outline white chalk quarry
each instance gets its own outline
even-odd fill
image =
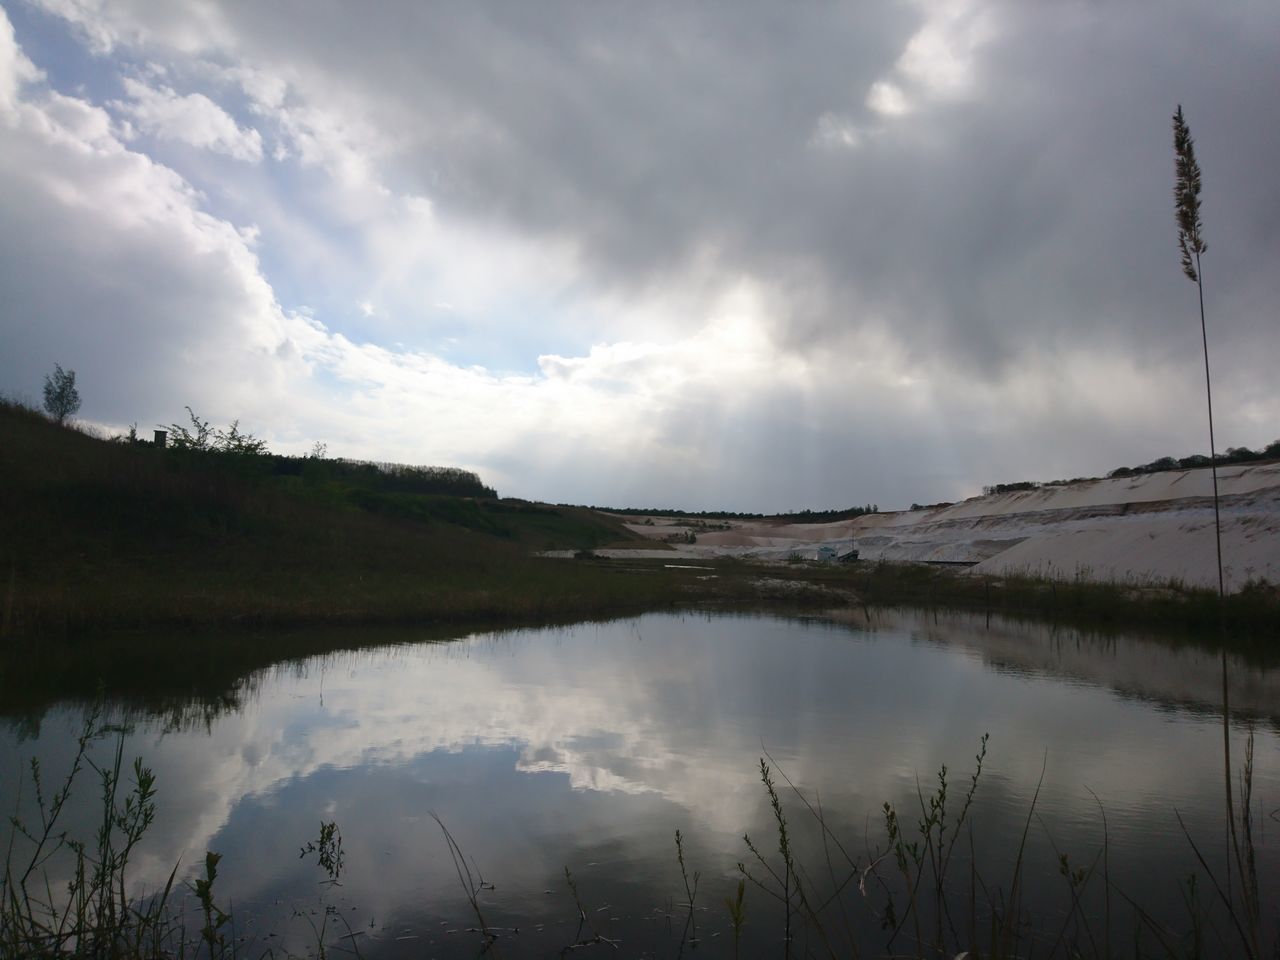
[[[697,542],[671,544],[674,549],[642,555],[699,558],[730,555],[778,561],[793,556],[817,560],[822,548],[857,549],[862,560],[911,561],[961,565],[982,573],[1024,573],[1156,585],[1174,580],[1190,585],[1217,586],[1211,470],[1202,468],[1044,486],[1036,489],[977,497],[945,507],[873,514],[829,524],[790,524],[767,521],[730,521],[728,530],[703,530],[677,519],[652,518],[652,526],[637,517],[629,528],[658,541],[692,528]],[[1252,580],[1280,581],[1280,462],[1231,465],[1218,468],[1226,589],[1235,592]],[[598,553],[634,556],[642,554],[631,550]]]

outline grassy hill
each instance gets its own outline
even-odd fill
[[[176,450],[94,438],[16,404],[0,402],[0,563],[0,634],[66,633],[89,627],[192,623],[500,619],[581,614],[659,602],[665,587],[582,564],[533,557],[541,549],[586,549],[631,538],[621,523],[595,511],[430,491],[444,485],[492,495],[474,476],[460,471],[406,470],[328,460]]]
[[[119,659],[125,651],[167,649],[164,629],[375,624],[499,625],[615,616],[700,603],[782,606],[859,603],[948,606],[1106,626],[1166,627],[1201,632],[1222,623],[1229,635],[1274,638],[1280,603],[1274,588],[1243,591],[1220,608],[1210,590],[1141,591],[1124,584],[1095,584],[1020,577],[979,578],[915,565],[870,564],[847,568],[788,565],[771,568],[764,586],[759,566],[719,559],[714,577],[695,576],[657,561],[549,559],[535,555],[544,549],[586,550],[633,539],[619,520],[592,509],[497,499],[474,475],[459,471],[285,457],[185,451],[96,439],[17,404],[0,401],[0,674],[68,670],[91,652],[78,637],[129,628],[134,640],[92,644],[94,658]],[[802,581],[803,589],[774,590],[779,580]]]

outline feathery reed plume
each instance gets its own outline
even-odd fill
[[[1199,195],[1201,188],[1201,174],[1194,152],[1194,143],[1179,104],[1173,117],[1174,141],[1176,160],[1175,208],[1184,273],[1194,282],[1199,282],[1199,256],[1208,249],[1202,237],[1203,227],[1199,212]]]
[[[1210,461],[1212,474],[1219,595],[1225,596],[1221,542],[1221,533],[1210,373],[1204,305],[1201,254],[1207,251],[1200,212],[1201,171],[1195,156],[1193,140],[1179,104],[1172,119],[1173,126],[1176,174],[1174,191],[1175,209],[1182,268],[1185,275],[1197,285],[1202,332],[1210,442]]]
[[[1250,956],[1260,956],[1256,905],[1246,874],[1246,866],[1238,838],[1232,788],[1228,670],[1225,642],[1225,591],[1221,539],[1221,529],[1210,372],[1204,304],[1201,256],[1207,249],[1200,212],[1201,173],[1194,151],[1194,142],[1179,104],[1172,118],[1176,172],[1174,194],[1182,268],[1185,275],[1197,285],[1204,357],[1215,521],[1215,538],[1217,554],[1223,709],[1224,778],[1227,819],[1227,847],[1228,859],[1226,900],[1234,920],[1235,913],[1231,897],[1231,865],[1233,857],[1243,895],[1248,934],[1241,934]]]

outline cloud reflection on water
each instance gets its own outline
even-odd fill
[[[1216,655],[1124,638],[1090,639],[1070,631],[905,613],[883,613],[869,625],[759,618],[653,615],[612,623],[473,636],[453,643],[392,647],[330,655],[261,674],[239,712],[218,717],[206,731],[139,722],[125,755],[141,754],[159,775],[161,809],[134,876],[148,888],[162,884],[176,859],[193,865],[207,848],[223,852],[227,894],[262,909],[313,895],[314,871],[296,857],[321,820],[337,819],[348,844],[348,871],[342,895],[366,922],[436,912],[458,919],[466,910],[430,810],[439,813],[487,876],[501,881],[504,909],[539,913],[563,887],[560,868],[569,862],[600,892],[625,879],[632,892],[654,884],[653,903],[679,889],[670,835],[682,828],[710,881],[733,872],[745,831],[768,836],[768,812],[756,765],[764,749],[860,843],[867,822],[875,839],[883,799],[911,810],[918,777],[927,787],[942,762],[952,766],[952,784],[964,784],[982,733],[993,735],[977,820],[993,848],[1019,828],[1044,763],[1045,781],[1038,809],[1060,848],[1093,851],[1101,840],[1091,790],[1104,802],[1117,850],[1144,857],[1117,873],[1182,870],[1190,851],[1170,849],[1173,807],[1206,836],[1221,807],[1221,729],[1214,713]],[[1276,674],[1237,665],[1241,705],[1272,722],[1259,731],[1258,792],[1274,797],[1279,780],[1274,714]],[[55,752],[75,721],[63,715],[22,751]]]

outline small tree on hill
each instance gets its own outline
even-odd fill
[[[75,385],[75,371],[64,371],[56,363],[54,373],[45,376],[43,391],[44,409],[58,424],[63,424],[67,418],[77,412],[81,405],[81,400]]]

